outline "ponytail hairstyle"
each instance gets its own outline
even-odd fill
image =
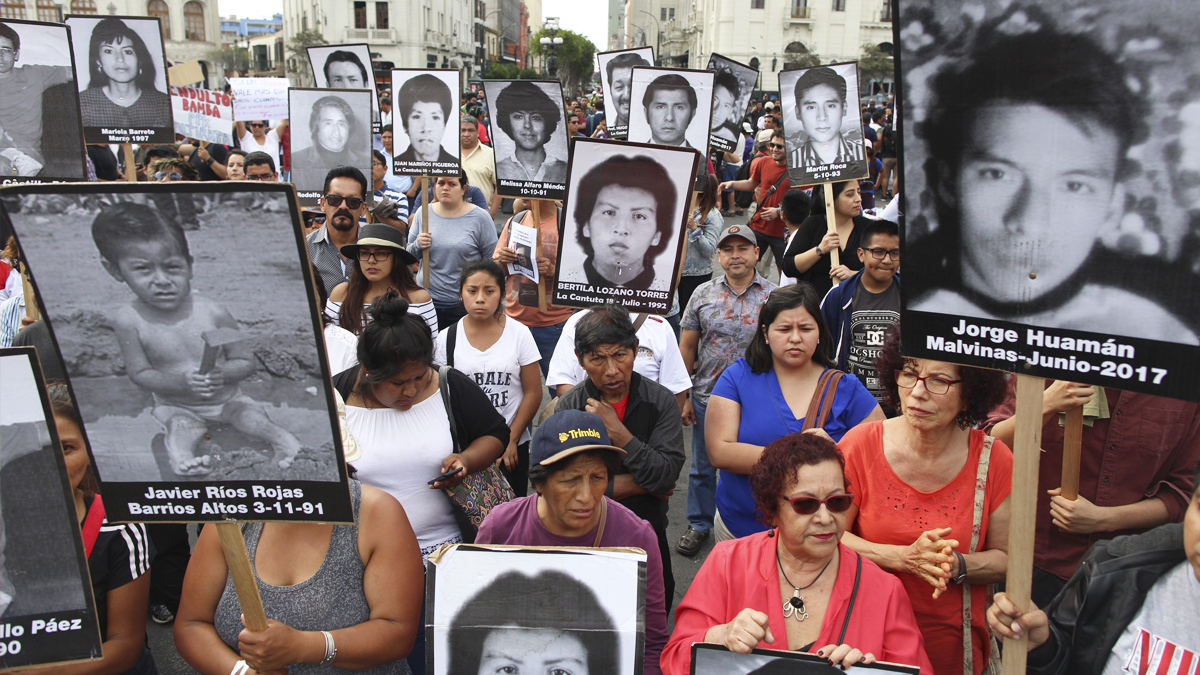
[[[77,410],[66,384],[62,382],[55,381],[46,385],[47,396],[54,416],[63,418],[82,428]],[[82,491],[86,497],[91,497],[99,493],[99,484],[90,463],[79,485],[71,487]]]
[[[369,311],[372,320],[362,331],[357,348],[357,357],[363,371],[361,382],[370,385],[377,384],[392,377],[414,362],[432,366],[434,347],[431,330],[422,317],[408,312],[409,302],[392,289],[383,295],[376,298]]]

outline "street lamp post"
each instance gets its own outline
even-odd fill
[[[662,65],[661,48],[661,25],[658,18],[653,14],[643,9],[639,9],[639,11],[647,15],[655,21],[656,25],[656,42],[655,57],[656,65]]]

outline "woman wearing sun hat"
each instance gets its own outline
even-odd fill
[[[339,250],[352,266],[349,281],[338,284],[330,292],[325,311],[332,322],[353,333],[360,334],[370,319],[366,310],[375,299],[391,289],[409,302],[409,312],[421,316],[429,326],[433,336],[437,336],[439,327],[431,296],[415,279],[412,267],[418,260],[404,248],[404,235],[391,226],[379,222],[360,226],[357,243],[344,246]]]
[[[659,659],[667,638],[663,575],[657,537],[652,527],[627,508],[605,496],[610,476],[614,474],[625,451],[611,444],[603,421],[595,414],[577,410],[564,410],[548,418],[538,426],[531,443],[529,477],[537,494],[513,500],[494,508],[479,528],[476,543],[532,546],[611,547],[637,547],[647,553],[646,629],[644,675],[660,674]]]

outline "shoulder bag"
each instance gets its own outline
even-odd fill
[[[804,419],[802,431],[814,428],[823,428],[831,414],[837,388],[841,378],[846,373],[833,368],[827,368],[820,377]]]
[[[982,517],[985,507],[986,485],[991,450],[995,438],[986,435],[979,461],[975,485],[973,508],[973,521],[970,545],[967,553],[975,553],[978,546],[981,532]],[[971,627],[972,608],[971,601],[971,584],[964,582],[962,586],[963,590],[963,621],[964,675],[973,675],[973,645]],[[1000,675],[1002,670],[999,646],[993,635],[990,639],[990,654],[987,666],[983,671],[984,675]],[[992,595],[992,585],[988,584],[988,598]]]

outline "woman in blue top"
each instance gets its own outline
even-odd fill
[[[819,309],[820,299],[811,285],[803,282],[773,291],[760,312],[756,334],[742,357],[723,372],[711,393],[706,420],[706,443],[711,464],[721,470],[716,494],[717,510],[716,526],[717,540],[746,536],[766,529],[755,517],[755,504],[748,475],[767,444],[785,435],[803,431],[804,418],[823,372],[835,365],[828,351],[832,341]],[[836,441],[857,424],[884,419],[884,414],[869,391],[853,376],[842,377],[834,394],[832,409],[823,430]]]

